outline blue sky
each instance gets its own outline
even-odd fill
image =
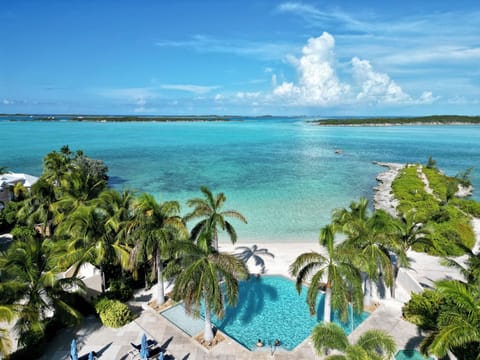
[[[302,1],[232,0],[174,1],[46,0],[42,1],[2,0],[0,10],[0,113],[154,114],[327,115],[383,115],[480,114],[480,2],[476,1]]]

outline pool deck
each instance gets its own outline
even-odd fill
[[[148,291],[139,291],[129,305],[138,312],[138,317],[131,323],[119,329],[112,329],[101,326],[100,322],[94,317],[86,318],[80,327],[63,331],[49,343],[45,355],[40,359],[45,360],[55,359],[68,360],[70,351],[70,343],[74,337],[77,341],[80,357],[90,351],[101,352],[100,360],[124,360],[129,359],[128,353],[131,349],[130,342],[139,344],[144,332],[149,339],[154,339],[166,351],[167,359],[193,360],[198,359],[246,360],[255,359],[322,359],[315,353],[309,337],[292,351],[277,349],[272,355],[270,347],[265,347],[251,352],[228,337],[209,351],[152,309],[147,304],[154,292],[154,287]],[[416,326],[402,319],[401,309],[404,304],[394,299],[381,300],[376,310],[348,337],[354,342],[364,332],[370,329],[381,329],[394,336],[398,350],[416,348],[423,337],[418,331]],[[266,258],[267,274],[278,274],[288,276],[288,267],[298,254],[311,250],[318,251],[319,247],[317,243],[289,244],[280,243],[274,244],[267,243],[261,245],[276,255],[274,259]],[[437,264],[435,260],[424,270],[421,266],[416,275],[424,276],[430,280],[436,269]],[[221,251],[233,251],[233,245],[221,245]],[[422,254],[422,259],[416,259],[419,264],[425,265],[425,259]],[[259,270],[250,265],[250,271],[254,273]]]

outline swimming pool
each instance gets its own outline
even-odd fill
[[[426,357],[422,355],[419,351],[413,350],[399,350],[395,357],[396,360],[433,360],[433,358],[431,357]]]
[[[282,349],[292,350],[310,335],[313,328],[323,318],[324,294],[319,296],[316,315],[311,317],[306,302],[306,286],[300,295],[297,293],[294,282],[282,276],[263,276],[259,278],[252,277],[250,280],[239,282],[239,300],[236,307],[226,309],[225,316],[221,319],[212,316],[212,320],[216,327],[250,350],[256,349],[257,340],[261,339],[265,345],[270,346],[275,339],[280,339]],[[332,313],[332,320],[342,326],[348,334],[370,315],[365,312],[344,323],[340,323],[337,313]],[[170,315],[169,320],[182,329],[181,324],[177,324],[175,318]]]

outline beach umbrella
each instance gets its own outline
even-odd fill
[[[76,341],[74,338],[71,343],[71,350],[70,355],[72,360],[78,360],[77,346]]]
[[[158,359],[159,360],[164,360],[164,356],[163,352],[160,352]]]
[[[142,359],[147,359],[149,355],[149,351],[147,343],[147,338],[145,334],[144,333],[141,340],[141,344],[140,355]]]
[[[88,360],[94,360],[94,357],[93,352],[90,352],[88,356]]]

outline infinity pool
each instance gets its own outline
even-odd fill
[[[221,320],[213,316],[212,320],[216,327],[247,348],[251,350],[257,349],[256,344],[258,339],[262,339],[267,348],[276,339],[280,339],[282,349],[292,350],[309,336],[314,326],[323,319],[324,294],[319,296],[316,316],[310,316],[306,300],[306,286],[300,295],[297,293],[294,282],[282,276],[264,276],[257,279],[253,277],[249,280],[240,282],[239,287],[239,300],[237,306],[233,308],[227,308],[225,315]],[[332,313],[332,320],[342,326],[348,334],[370,315],[365,312],[344,323],[340,322],[337,314]],[[189,333],[189,329],[184,329],[185,318],[178,317],[179,311],[176,307],[161,313],[185,332]],[[197,321],[191,319],[192,323]],[[170,316],[176,313],[176,316]]]

